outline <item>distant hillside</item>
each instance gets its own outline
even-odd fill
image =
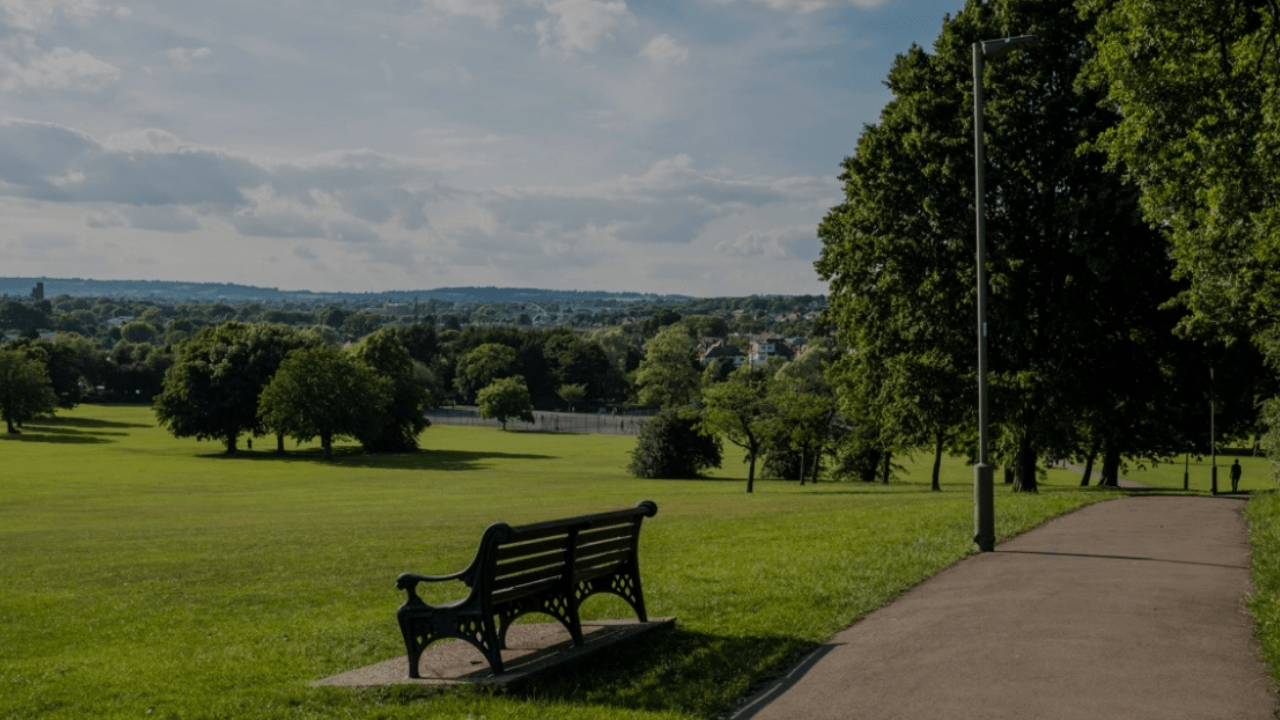
[[[437,301],[470,304],[608,301],[613,303],[674,301],[689,300],[690,296],[592,291],[569,291],[526,288],[462,287],[364,293],[290,291],[227,283],[192,283],[161,281],[118,281],[36,277],[32,278],[0,278],[0,296],[27,298],[37,283],[44,283],[44,298],[50,299],[62,295],[74,297],[112,297],[169,301],[207,301],[285,303],[315,303],[320,302],[370,304]]]

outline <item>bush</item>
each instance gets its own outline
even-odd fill
[[[683,411],[669,409],[661,412],[646,423],[640,434],[628,468],[633,475],[641,478],[668,479],[699,477],[704,469],[721,467],[722,447],[719,439],[706,433],[701,429],[699,416],[687,410]]]

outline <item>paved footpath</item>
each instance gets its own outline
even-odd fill
[[[733,715],[737,720],[804,720],[1110,718],[1229,718],[1235,720],[1280,717],[1275,686],[1259,656],[1245,599],[1251,591],[1247,532],[1241,499],[1155,496],[1120,499],[1092,505],[997,546],[995,552],[970,556],[835,636]]]

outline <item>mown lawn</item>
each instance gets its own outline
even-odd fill
[[[906,476],[889,485],[760,481],[749,496],[738,455],[710,480],[641,482],[625,474],[632,437],[501,432],[495,429],[435,426],[425,431],[422,453],[377,458],[343,447],[333,463],[323,463],[311,446],[276,457],[260,439],[254,452],[223,458],[217,444],[174,439],[157,428],[147,408],[85,406],[0,440],[0,718],[702,718],[729,710],[747,691],[830,634],[972,551],[972,472],[958,460],[946,464],[943,493],[928,492],[928,457],[906,462]],[[444,573],[467,564],[484,527],[498,519],[516,523],[629,505],[646,498],[658,502],[659,514],[645,524],[641,555],[650,615],[679,617],[677,626],[560,673],[517,695],[456,691],[313,689],[308,682],[402,654],[394,613],[402,599],[393,582],[402,571]],[[998,535],[1005,537],[1115,492],[1076,488],[1078,475],[1054,470],[1039,496],[1016,496],[997,489]],[[594,597],[583,609],[588,617],[627,617],[621,601]]]
[[[1184,475],[1188,489],[1193,492],[1209,493],[1212,483],[1212,459],[1208,457],[1180,456],[1164,461],[1146,459],[1138,463],[1130,463],[1121,471],[1121,476],[1154,488],[1173,490],[1182,490],[1184,486]],[[1275,488],[1270,461],[1266,457],[1247,455],[1219,455],[1216,459],[1218,470],[1218,492],[1223,493],[1230,492],[1230,469],[1233,462],[1238,460],[1242,468],[1240,491],[1253,492]]]

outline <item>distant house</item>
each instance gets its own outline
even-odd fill
[[[750,361],[753,365],[766,363],[769,358],[777,357],[789,362],[795,358],[795,350],[782,338],[767,338],[752,341],[751,348]]]
[[[701,355],[701,363],[705,366],[714,361],[727,362],[732,362],[734,367],[739,367],[747,362],[747,356],[736,346],[720,340],[714,344]]]

